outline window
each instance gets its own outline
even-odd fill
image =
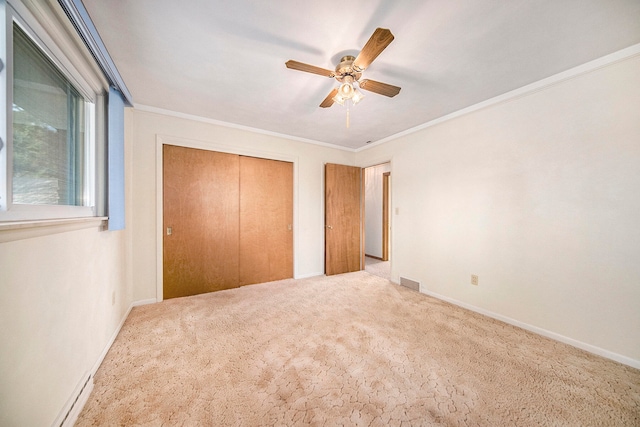
[[[18,26],[14,24],[13,35],[13,64],[12,139],[13,143],[12,164],[12,203],[19,204],[84,206],[85,198],[85,102],[81,95],[40,49]]]
[[[89,76],[92,86],[78,71],[54,40],[59,40],[61,32],[52,35],[41,26],[22,3],[15,1],[0,9],[0,15],[7,14],[1,23],[0,58],[4,67],[0,67],[2,90],[6,98],[0,100],[7,108],[0,108],[4,117],[0,118],[0,125],[6,119],[4,129],[0,129],[0,175],[0,221],[52,219],[95,216],[95,162],[96,144],[94,99],[98,98],[92,87],[102,89],[103,84],[95,85],[96,77]]]

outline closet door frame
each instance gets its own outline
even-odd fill
[[[299,245],[298,220],[298,170],[299,160],[297,156],[267,152],[258,149],[234,147],[214,142],[202,141],[157,134],[156,139],[156,256],[156,300],[143,301],[143,303],[163,301],[163,239],[165,231],[163,225],[163,145],[171,145],[239,155],[289,162],[293,164],[293,278],[297,277],[297,254]]]

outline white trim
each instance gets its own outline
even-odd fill
[[[107,117],[105,94],[98,94],[94,106],[94,118],[93,131],[95,132],[93,136],[93,148],[94,153],[93,160],[94,170],[93,197],[95,209],[95,214],[99,216],[108,215],[107,208],[107,143],[106,139],[107,131],[107,125],[106,120],[97,118],[103,118]]]
[[[35,221],[49,219],[56,219],[77,218],[92,217],[96,211],[93,206],[54,205],[22,204],[17,204],[11,203],[9,210],[4,211],[0,211],[0,223],[16,221]],[[11,188],[8,188],[8,193],[10,193]]]
[[[484,101],[462,109],[406,130],[376,141],[354,150],[357,153],[399,138],[462,116],[492,106],[519,98],[545,89],[552,86],[616,63],[640,55],[640,43],[629,47],[578,66],[557,74]]]
[[[96,89],[100,83],[99,79],[94,79],[95,75],[86,70],[91,67],[82,58],[82,53],[68,40],[58,20],[51,17],[48,5],[29,2],[28,5],[16,0],[3,3],[4,20],[1,28],[4,32],[6,44],[0,52],[6,52],[8,57],[13,56],[13,29],[14,23],[26,33],[28,37],[80,93],[84,101],[85,119],[85,137],[83,143],[85,151],[83,206],[57,205],[37,205],[13,204],[12,199],[12,185],[13,173],[11,160],[13,156],[11,110],[13,103],[13,65],[11,61],[3,68],[1,82],[4,94],[0,116],[8,119],[0,131],[3,147],[0,153],[0,169],[4,172],[0,180],[0,223],[7,221],[37,221],[43,219],[59,219],[91,217],[95,215],[95,191],[96,169],[94,157],[96,130],[94,125],[96,120],[94,104],[98,96]]]
[[[134,305],[131,303],[115,330],[95,362],[90,372],[92,378],[96,373],[102,363],[108,352],[113,344],[130,313]]]
[[[104,74],[122,95],[128,105],[132,105],[132,97],[98,33],[98,32],[84,6],[80,0],[59,0],[58,2],[75,28],[78,34],[94,58]]]
[[[90,376],[86,381],[86,382],[80,390],[80,394],[77,395],[77,399],[73,402],[73,406],[64,419],[63,423],[60,427],[73,427],[75,424],[87,401],[88,401],[94,386],[93,376]]]
[[[423,289],[421,285],[420,292],[455,305],[498,320],[537,334],[591,353],[626,365],[640,370],[640,361],[617,353],[561,335],[551,331],[516,320],[464,302]]]
[[[319,220],[317,225],[321,231],[322,235],[321,239],[322,245],[322,270],[320,274],[324,275],[326,271],[326,205],[326,199],[325,186],[326,182],[325,178],[326,168],[326,162],[322,162],[322,165],[318,168],[320,188],[320,205]]]
[[[310,278],[315,277],[325,276],[324,272],[314,272],[316,273],[311,273],[300,275],[294,276],[294,279],[298,280]]]
[[[8,153],[9,147],[9,136],[12,132],[9,112],[12,108],[13,90],[12,78],[8,78],[10,73],[12,76],[13,61],[8,61],[8,57],[13,57],[12,34],[8,29],[12,24],[11,14],[8,6],[5,1],[0,0],[0,212],[6,211],[9,207],[8,201],[10,200],[11,196],[9,189],[10,173],[9,169],[12,164],[12,155]]]
[[[51,426],[54,427],[71,427],[76,423],[77,419],[88,399],[94,386],[93,377],[92,373],[85,373],[78,384],[75,388],[67,402]]]
[[[87,133],[85,141],[85,150],[84,169],[83,174],[85,178],[85,183],[83,191],[83,206],[87,206],[92,207],[92,212],[95,216],[96,197],[96,182],[97,178],[96,150],[96,135],[96,104],[84,101],[85,117],[85,132]]]
[[[73,426],[88,399],[94,384],[93,379],[105,358],[120,332],[130,313],[133,307],[155,303],[156,299],[149,299],[135,301],[131,303],[112,335],[105,346],[88,374],[83,375],[82,379],[63,408],[51,427],[66,426]]]
[[[77,56],[77,49],[72,49],[56,27],[53,20],[48,18],[47,12],[38,9],[39,18],[44,20],[48,27],[46,28],[40,23],[33,12],[20,1],[9,1],[12,11],[12,20],[18,24],[34,43],[38,45],[39,49],[48,57],[82,95],[89,102],[94,103],[98,89],[96,85],[89,84],[89,82],[70,58]],[[10,27],[7,31],[14,31]]]
[[[293,164],[293,277],[296,278],[299,270],[298,263],[298,251],[300,247],[299,216],[299,170],[300,158],[296,156],[257,149],[249,148],[172,136],[157,134],[156,139],[156,278],[156,301],[163,301],[163,239],[165,231],[163,225],[163,150],[162,145],[172,145],[247,156],[273,160],[285,161]]]
[[[132,305],[132,307],[136,307],[145,305],[154,304],[158,302],[155,298],[151,298],[151,299],[138,300],[133,302]]]
[[[155,147],[156,151],[156,301],[160,302],[163,301],[163,241],[164,237],[163,208],[163,147],[163,142],[161,137],[156,134],[156,143]]]
[[[394,219],[393,210],[393,197],[394,193],[393,186],[394,179],[390,180],[388,207],[389,211],[389,222],[388,224],[389,228],[388,245],[389,259],[388,258],[390,274],[392,270],[393,272],[394,262],[392,254],[393,242]],[[369,166],[359,166],[364,170],[370,167],[374,167],[380,165],[389,164],[389,173],[394,177],[393,168],[394,163],[393,160],[393,155],[383,155],[369,160],[366,164]],[[365,203],[363,222],[365,223],[364,230],[364,239],[363,243],[366,247],[366,198]],[[366,270],[366,266],[363,266],[363,270]]]
[[[294,136],[265,130],[257,128],[232,123],[195,115],[188,114],[140,104],[134,104],[134,108],[140,111],[157,114],[211,124],[224,127],[265,135],[306,143],[355,153],[354,149],[334,144]]]
[[[22,240],[37,237],[95,227],[100,227],[101,230],[105,230],[107,217],[82,217],[80,218],[74,218],[56,219],[36,221],[22,221],[0,222],[0,243]]]
[[[79,383],[74,390],[69,399],[52,425],[52,427],[65,426],[71,426],[74,424],[87,401],[94,384],[93,379],[105,358],[120,332],[130,314],[133,307],[155,303],[156,299],[148,299],[146,300],[140,300],[132,302],[121,319],[118,325],[95,362],[89,373],[84,375]]]

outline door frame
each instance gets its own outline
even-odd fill
[[[244,148],[211,142],[157,134],[156,139],[156,265],[156,295],[155,302],[163,301],[163,241],[164,233],[163,220],[164,216],[163,207],[163,145],[169,145],[248,156],[293,163],[293,277],[298,278],[297,252],[300,245],[298,227],[299,199],[298,195],[299,187],[298,176],[299,158],[295,156],[264,151],[251,148]]]
[[[382,217],[382,261],[389,261],[390,231],[390,180],[391,172],[383,172],[383,189],[382,206],[383,210]]]
[[[393,252],[392,248],[393,240],[393,184],[393,180],[389,180],[388,211],[388,255]],[[389,176],[393,176],[394,164],[393,157],[381,157],[360,165],[363,175],[363,193],[364,191],[364,172],[366,168],[372,167],[388,163],[389,165]],[[363,230],[363,235],[362,244],[364,244],[366,238],[366,234],[364,226],[364,216],[366,213],[363,206],[362,224]],[[390,268],[393,269],[393,257],[387,261],[389,261]],[[364,252],[363,253],[363,270],[364,268]],[[384,253],[384,246],[383,248],[383,255]],[[364,251],[364,245],[362,250]]]

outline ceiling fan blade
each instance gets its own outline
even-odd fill
[[[394,39],[394,37],[390,30],[381,28],[377,28],[358,55],[353,63],[354,67],[359,71],[365,70],[377,57]]]
[[[286,67],[292,69],[312,73],[331,78],[335,77],[335,72],[330,70],[318,67],[303,63],[294,60],[290,60],[285,63]]]
[[[401,88],[396,86],[372,80],[365,79],[360,81],[359,82],[359,87],[362,89],[390,97],[394,97],[396,95],[400,92]]]
[[[333,98],[337,95],[338,91],[338,88],[334,88],[329,94],[323,101],[320,105],[320,107],[325,108],[330,107],[334,104]]]

